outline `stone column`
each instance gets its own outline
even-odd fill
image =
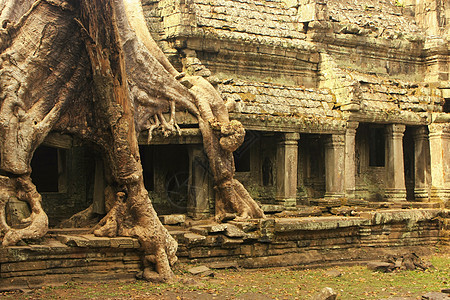
[[[300,137],[299,133],[284,133],[281,140],[278,144],[277,153],[277,171],[276,186],[277,190],[276,199],[278,203],[288,207],[296,206],[297,180],[298,150],[298,141]]]
[[[343,198],[345,194],[345,179],[344,175],[345,169],[345,134],[332,134],[325,143],[325,171],[326,189],[325,198]]]
[[[189,216],[195,219],[201,219],[208,218],[210,214],[210,203],[214,200],[213,185],[213,179],[209,167],[208,161],[202,145],[188,145],[189,159],[189,171],[188,194],[188,200],[187,211]]]
[[[428,133],[426,128],[423,126],[416,129],[413,136],[414,140],[414,152],[415,150],[414,159],[414,165],[415,169],[414,178],[415,182],[414,191],[415,200],[425,202],[429,201],[429,194],[430,172],[429,168],[430,164],[430,150],[428,138]]]
[[[435,123],[428,125],[429,131],[430,154],[431,164],[431,196],[430,194],[431,201],[435,201],[447,203],[450,198],[450,190],[449,186],[450,180],[450,154],[449,150],[450,144],[450,124]]]
[[[355,197],[356,183],[356,177],[355,170],[356,172],[355,151],[355,140],[356,130],[359,125],[359,122],[347,122],[347,130],[345,136],[345,191],[346,197],[351,199]]]
[[[386,181],[385,198],[389,201],[395,202],[406,201],[406,190],[404,172],[403,137],[405,129],[405,125],[397,124],[389,124],[386,129]]]

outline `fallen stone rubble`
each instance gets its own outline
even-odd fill
[[[396,256],[392,256],[388,257],[385,261],[372,261],[367,264],[368,268],[375,271],[390,272],[404,270],[415,270],[417,269],[422,270],[426,270],[435,267],[431,263],[423,261],[416,253],[411,253],[406,255]]]

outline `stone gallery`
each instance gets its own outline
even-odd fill
[[[170,267],[177,260],[211,263],[226,260],[247,268],[294,265],[305,267],[364,260],[450,243],[450,5],[447,1],[423,0],[4,0],[0,1],[0,239],[0,291],[79,279],[89,280],[139,277],[160,282],[172,279]]]

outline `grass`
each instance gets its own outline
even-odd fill
[[[394,297],[418,297],[428,292],[441,290],[450,286],[450,253],[439,253],[429,259],[435,268],[424,271],[404,271],[389,273],[382,273],[370,271],[365,266],[338,267],[327,269],[297,270],[286,268],[247,270],[220,270],[216,272],[214,278],[202,278],[189,275],[183,270],[189,266],[179,265],[175,272],[179,280],[170,284],[155,284],[142,281],[128,282],[87,283],[69,282],[62,286],[56,287],[48,287],[25,293],[18,292],[0,294],[3,298],[16,300],[25,299],[126,299],[130,298],[149,299],[307,299],[325,287],[330,287],[339,293],[339,299],[378,299]],[[332,274],[331,270],[341,275]]]

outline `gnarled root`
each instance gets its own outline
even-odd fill
[[[221,123],[217,122],[218,129],[220,130],[220,134],[217,134],[220,136],[219,143],[221,148],[225,150],[230,152],[234,152],[243,143],[245,136],[245,130],[243,126],[239,121],[235,120],[231,120],[230,122],[225,123]]]
[[[24,222],[30,223],[30,225],[21,229],[16,229],[9,226],[6,222],[4,212],[5,206],[8,200],[12,195],[10,190],[4,186],[0,194],[0,229],[5,232],[2,243],[3,246],[7,246],[14,245],[22,239],[43,237],[47,233],[48,227],[48,219],[41,205],[41,196],[37,191],[29,176],[25,175],[16,179],[8,179],[11,181],[15,181],[15,184],[11,183],[9,184],[17,189],[17,198],[26,202],[29,203],[31,210],[31,216],[21,221]],[[2,182],[5,181],[6,177],[2,177]]]
[[[100,216],[93,211],[93,207],[92,203],[89,207],[75,214],[68,219],[61,222],[58,226],[58,227],[63,228],[74,228],[91,227],[95,225],[99,222],[100,218]]]
[[[240,218],[263,218],[264,214],[262,210],[239,181],[235,179],[230,179],[215,187],[216,191],[216,220],[221,220],[223,216],[234,212]]]
[[[125,188],[122,192],[118,192],[116,202],[114,206],[99,224],[98,228],[93,232],[97,236],[104,236],[113,237],[118,235],[123,236],[137,237],[138,238],[145,253],[143,278],[150,281],[166,282],[173,278],[173,273],[170,266],[177,262],[176,252],[178,245],[177,243],[161,223],[154,210],[141,179],[139,182],[127,184]],[[156,271],[153,271],[153,263]]]

